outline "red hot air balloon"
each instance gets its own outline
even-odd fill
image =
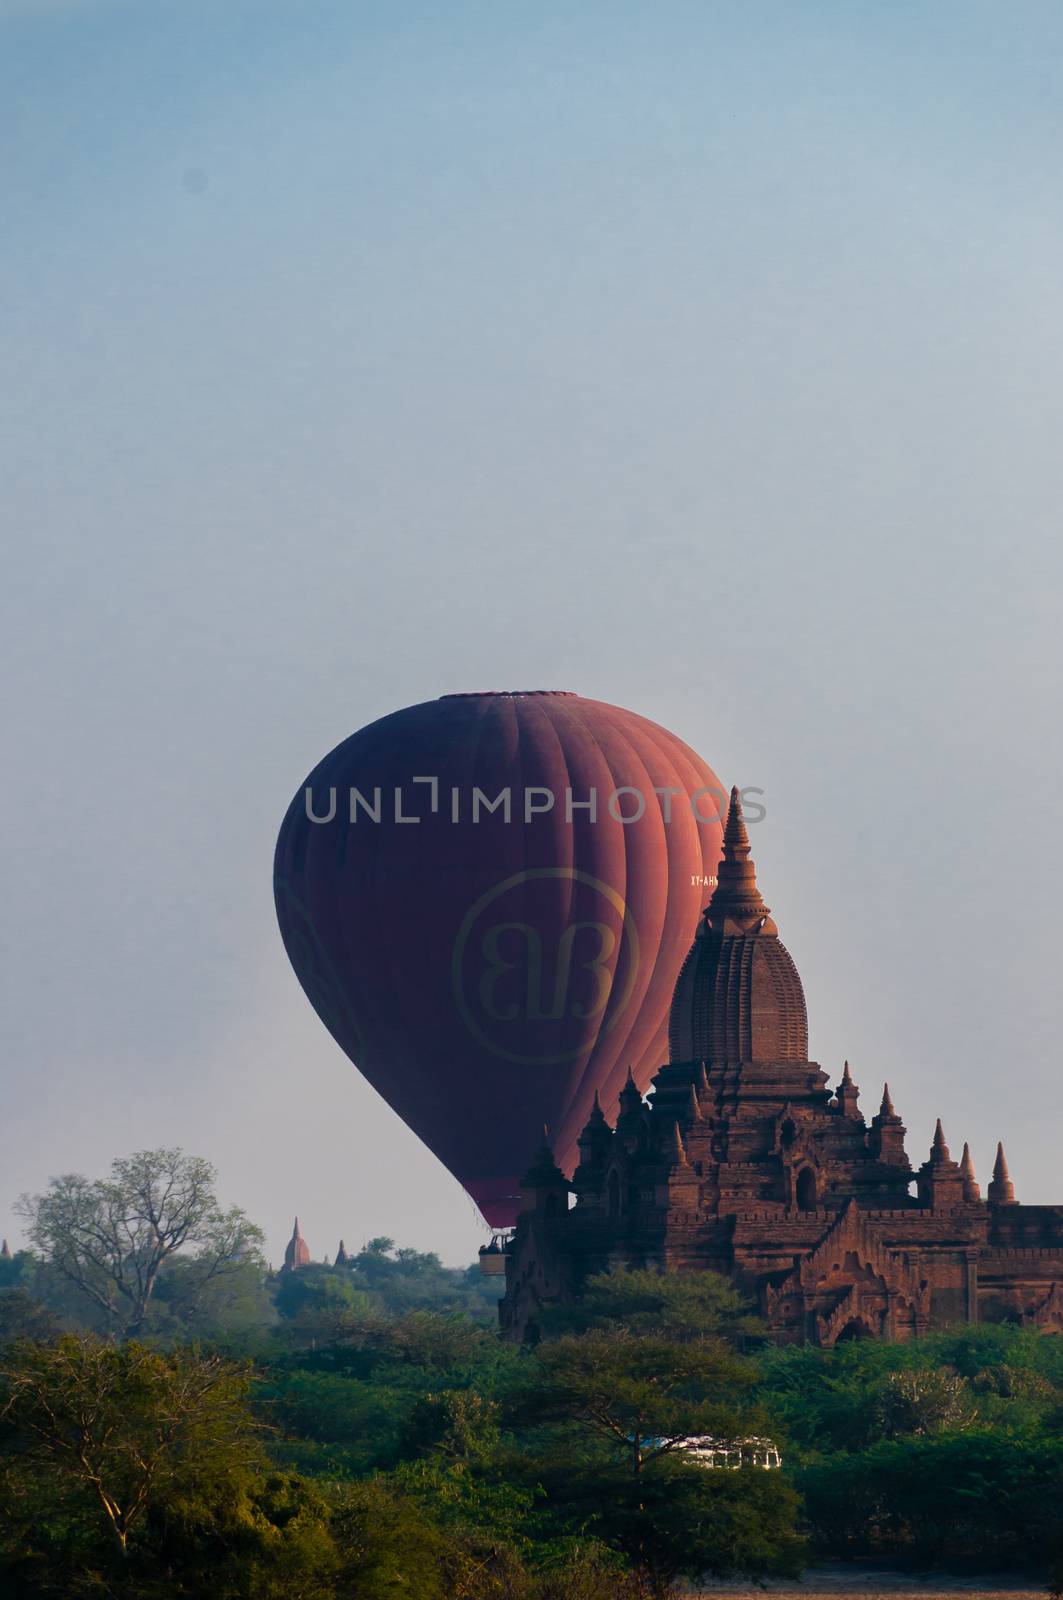
[[[631,1068],[641,1089],[665,1056],[671,991],[720,858],[725,792],[710,768],[677,737],[642,716],[565,692],[451,694],[396,712],[350,736],[319,763],[293,800],[280,830],[275,859],[275,897],[282,938],[296,974],[324,1024],[373,1086],[462,1183],[493,1227],[508,1226],[518,1210],[520,1176],[546,1123],[561,1167],[570,1172],[596,1090],[609,1113]]]

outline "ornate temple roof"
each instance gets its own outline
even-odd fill
[[[731,793],[717,883],[677,982],[670,1015],[669,1044],[673,1062],[704,1060],[711,1064],[752,1061],[782,1062],[808,1059],[807,1013],[801,980],[759,890],[738,790]]]

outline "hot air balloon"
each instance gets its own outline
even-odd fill
[[[598,1094],[609,1113],[631,1069],[641,1088],[664,1057],[671,992],[720,859],[725,792],[711,769],[674,734],[632,712],[563,691],[451,694],[395,712],[351,735],[320,762],[297,791],[281,827],[275,855],[275,899],[283,942],[299,980],[322,1021],[359,1070],[464,1186],[493,1228],[511,1225],[519,1206],[519,1178],[547,1124],[560,1166],[573,1170],[578,1135]]]

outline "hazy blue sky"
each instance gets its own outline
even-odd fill
[[[1021,1200],[1060,1201],[1060,740],[1063,441],[1063,8],[1054,3],[542,0],[0,3],[4,727],[3,1225],[17,1192],[148,1144],[177,1142],[217,1163],[224,1193],[265,1225],[275,1260],[297,1210],[315,1255],[380,1232],[468,1261],[481,1235],[463,1193],[359,1078],[315,1018],[286,963],[271,910],[271,848],[289,796],[324,751],[378,714],[452,689],[562,687],[632,707],[686,737],[727,781],[764,787],[769,815],[754,833],[762,886],[806,983],[813,1053],[834,1076],[848,1054],[869,1114],[887,1077],[920,1161],[939,1113],[955,1155],[968,1137],[983,1184],[1002,1135]]]

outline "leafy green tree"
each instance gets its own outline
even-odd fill
[[[410,1456],[434,1455],[449,1462],[466,1464],[488,1460],[499,1447],[499,1403],[485,1398],[474,1390],[445,1390],[439,1393],[427,1393],[415,1404],[407,1422],[402,1441],[403,1454]]]
[[[442,1600],[449,1594],[445,1586],[446,1537],[419,1503],[396,1487],[378,1479],[347,1486],[342,1493],[332,1521],[340,1558],[340,1573],[345,1592],[364,1600]]]
[[[314,1344],[342,1338],[349,1329],[383,1313],[378,1298],[359,1287],[354,1279],[341,1269],[314,1264],[295,1272],[280,1274],[274,1293],[274,1305],[279,1316],[285,1320],[287,1337],[294,1344]]]
[[[0,1349],[19,1340],[49,1341],[57,1337],[60,1331],[59,1321],[47,1306],[24,1288],[14,1287],[0,1289]]]
[[[900,1436],[962,1431],[975,1423],[976,1415],[969,1387],[965,1380],[950,1369],[908,1368],[888,1375],[878,1391],[876,1406],[876,1417],[882,1437],[893,1438]]]
[[[749,1572],[792,1571],[799,1565],[800,1543],[795,1532],[796,1496],[777,1471],[713,1469],[697,1463],[684,1449],[691,1437],[735,1438],[762,1431],[763,1419],[749,1401],[755,1368],[720,1339],[670,1340],[656,1335],[593,1331],[540,1344],[529,1361],[525,1383],[516,1398],[511,1420],[541,1430],[531,1444],[541,1455],[527,1463],[526,1472],[536,1475],[572,1535],[593,1536],[633,1565],[656,1594],[664,1595],[677,1578],[734,1570]]]
[[[646,1269],[622,1270],[590,1276],[577,1305],[545,1309],[539,1316],[544,1335],[621,1327],[631,1334],[655,1334],[672,1340],[723,1339],[740,1348],[765,1341],[768,1333],[748,1301],[728,1278],[713,1272],[663,1273]]]
[[[34,1245],[54,1267],[117,1330],[130,1339],[142,1333],[162,1269],[179,1250],[191,1251],[191,1277],[199,1293],[222,1276],[238,1271],[249,1260],[259,1259],[262,1234],[237,1207],[223,1211],[215,1197],[215,1171],[207,1162],[173,1149],[142,1151],[113,1163],[109,1179],[91,1181],[76,1173],[53,1179],[44,1195],[23,1196],[18,1207]]]
[[[754,1370],[719,1340],[678,1343],[663,1338],[596,1331],[580,1336],[568,1336],[537,1347],[522,1398],[522,1415],[537,1422],[569,1422],[589,1431],[637,1476],[648,1463],[681,1449],[690,1437],[704,1434],[727,1440],[750,1430],[751,1418],[740,1413],[736,1404],[752,1385]]]
[[[248,1457],[246,1379],[219,1361],[182,1353],[166,1357],[132,1343],[116,1346],[68,1334],[52,1345],[23,1344],[13,1347],[0,1369],[1,1417],[12,1431],[21,1466],[80,1492],[95,1503],[102,1523],[122,1557],[152,1504],[180,1472],[185,1458],[193,1454],[201,1462],[243,1463]]]
[[[1024,1571],[1051,1567],[1062,1551],[1058,1509],[1063,1500],[1063,1443],[1057,1438],[1022,1438],[992,1429],[973,1429],[959,1434],[940,1433],[880,1441],[864,1451],[821,1460],[804,1468],[798,1475],[816,1548],[835,1555],[968,1565]]]
[[[706,1468],[678,1455],[660,1457],[638,1477],[616,1471],[594,1479],[583,1473],[572,1486],[573,1501],[585,1514],[587,1529],[619,1553],[646,1579],[654,1597],[669,1595],[680,1577],[694,1582],[721,1575],[795,1575],[801,1568],[804,1546],[796,1531],[798,1500],[793,1489],[780,1472],[747,1467],[735,1470]]]
[[[0,1571],[30,1594],[201,1595],[312,1600],[328,1595],[335,1559],[324,1502],[308,1487],[270,1471],[247,1402],[248,1375],[224,1362],[185,1351],[160,1354],[131,1341],[121,1346],[67,1334],[51,1346],[21,1343],[8,1350],[0,1368],[0,1471],[9,1517],[0,1540]]]

